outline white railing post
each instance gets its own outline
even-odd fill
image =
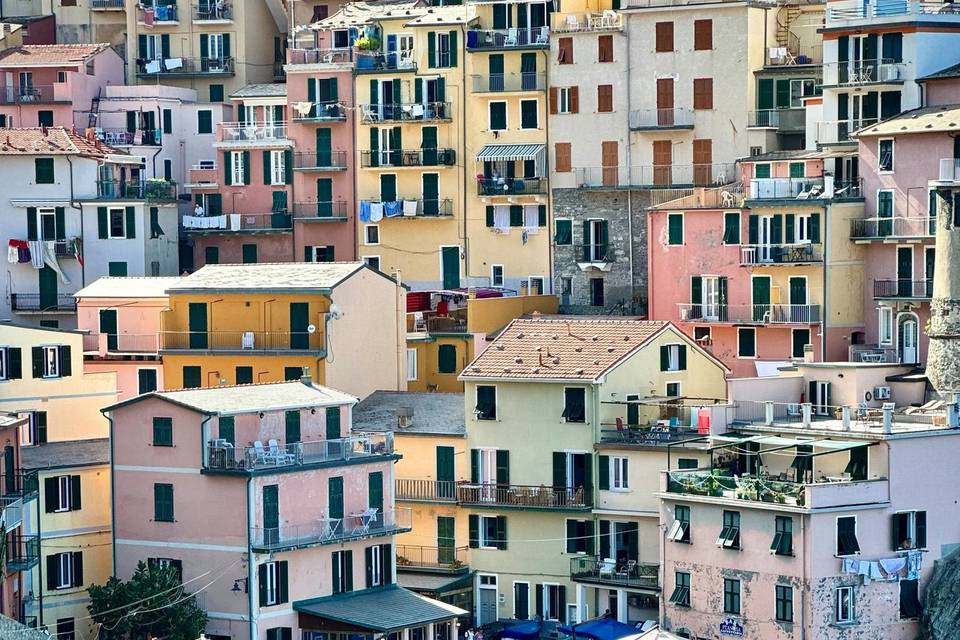
[[[810,428],[811,424],[812,410],[812,404],[809,402],[805,402],[801,404],[802,416],[802,424],[803,428]]]
[[[765,413],[764,424],[768,426],[772,425],[774,421],[774,403],[771,401],[765,401],[764,404]]]
[[[848,405],[843,405],[841,409],[842,413],[842,426],[843,430],[848,431],[850,430],[851,412],[851,407]]]

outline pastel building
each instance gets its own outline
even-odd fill
[[[930,413],[916,406],[924,399],[923,385],[899,376],[913,367],[885,364],[816,364],[801,364],[797,370],[763,382],[754,378],[731,381],[731,401],[726,420],[716,419],[702,445],[710,448],[710,461],[694,469],[681,469],[675,457],[660,481],[661,519],[664,529],[662,627],[687,637],[738,636],[750,638],[790,639],[808,637],[838,639],[858,635],[891,639],[917,636],[926,589],[953,527],[940,516],[945,495],[916,486],[915,460],[924,458],[950,476],[952,467],[935,463],[953,455],[957,435],[943,411]],[[881,400],[863,401],[874,396],[882,388]]]
[[[597,549],[621,556],[639,585],[643,563],[656,562],[656,521],[629,508],[600,508],[597,495],[605,493],[610,471],[601,467],[593,445],[601,440],[601,429],[617,422],[626,402],[647,398],[726,398],[725,367],[670,323],[629,320],[542,317],[514,320],[460,375],[465,384],[466,447],[470,452],[469,481],[457,484],[457,502],[467,514],[470,567],[475,573],[475,623],[483,624],[503,619],[536,619],[575,622],[604,611],[607,605],[598,605],[592,588],[578,588],[582,571],[571,561],[578,558],[596,559]],[[659,416],[659,409],[654,406],[639,410],[638,425]],[[626,523],[611,528],[612,520]]]
[[[124,81],[123,59],[107,44],[53,44],[49,45],[20,45],[0,52],[0,73],[3,77],[3,89],[0,93],[0,127],[89,127],[88,113],[95,108],[97,99],[108,85],[122,85]]]
[[[163,388],[163,365],[159,354],[161,314],[168,306],[169,300],[166,290],[177,282],[179,278],[118,278],[104,277],[76,292],[78,329],[86,332],[83,338],[84,369],[90,372],[111,371],[116,373],[118,399],[123,400]]]
[[[138,562],[175,567],[186,581],[213,570],[226,576],[205,590],[202,602],[208,616],[207,633],[223,637],[264,639],[282,637],[317,638],[331,628],[364,636],[417,633],[446,640],[456,638],[459,608],[426,599],[395,584],[394,535],[411,530],[409,511],[394,506],[393,467],[398,457],[391,434],[354,432],[350,416],[357,399],[338,391],[315,385],[306,377],[299,381],[150,393],[104,409],[112,421],[114,494],[116,508],[115,565],[118,576],[130,576]]]
[[[165,388],[174,389],[299,379],[305,369],[316,379],[343,387],[361,398],[376,390],[404,390],[403,345],[405,341],[405,289],[389,277],[361,263],[314,263],[306,264],[208,265],[168,287],[169,307],[161,313],[160,343]],[[367,366],[375,353],[377,367]]]

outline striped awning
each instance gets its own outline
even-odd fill
[[[490,144],[481,148],[477,155],[477,161],[501,161],[505,162],[527,160],[535,160],[537,175],[544,176],[546,167],[546,146],[542,144]]]

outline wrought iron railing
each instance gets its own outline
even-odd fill
[[[205,446],[204,457],[204,468],[226,471],[246,471],[303,466],[307,465],[392,455],[394,451],[394,441],[392,433],[374,433],[366,434],[356,433],[350,437],[317,441],[280,444],[273,440],[263,443],[258,441],[248,447],[241,446],[235,447],[223,441],[212,441]]]

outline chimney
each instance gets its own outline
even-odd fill
[[[397,422],[398,428],[405,428],[412,425],[414,410],[412,407],[399,407],[396,412]]]
[[[42,135],[46,137],[47,135],[48,137],[48,130],[46,126],[41,126]]]
[[[309,387],[313,386],[310,372],[309,367],[303,367],[300,379],[301,383]]]

